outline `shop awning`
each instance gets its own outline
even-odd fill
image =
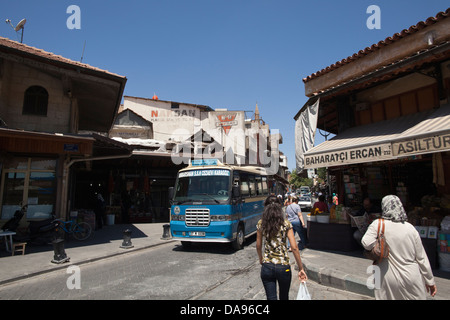
[[[400,157],[441,151],[450,150],[450,104],[439,108],[367,125],[351,128],[331,139],[311,149],[305,153],[305,168],[316,168],[396,159]]]
[[[396,141],[392,142],[392,150],[393,156],[402,156],[415,155],[429,153],[446,151],[450,150],[450,104],[448,104],[439,108],[426,119],[415,126],[407,130],[397,137]]]

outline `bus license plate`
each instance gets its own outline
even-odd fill
[[[190,236],[205,236],[205,232],[193,231],[191,233],[190,231]]]

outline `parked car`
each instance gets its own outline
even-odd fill
[[[301,186],[299,190],[300,196],[310,196],[311,194],[310,188],[307,186]]]
[[[312,202],[311,197],[307,196],[301,196],[299,199],[298,205],[299,205],[302,211],[310,211],[312,207]]]

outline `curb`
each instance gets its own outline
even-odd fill
[[[366,284],[367,279],[364,279],[360,277],[355,277],[354,275],[345,273],[340,271],[318,266],[308,262],[307,259],[302,258],[302,262],[309,279],[325,286],[332,287],[334,288],[372,297],[374,297],[374,290],[369,289]]]

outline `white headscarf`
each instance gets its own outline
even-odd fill
[[[382,217],[385,219],[390,220],[394,222],[403,222],[407,220],[407,216],[402,204],[400,200],[397,196],[393,195],[388,195],[383,198],[381,203],[382,211]]]

